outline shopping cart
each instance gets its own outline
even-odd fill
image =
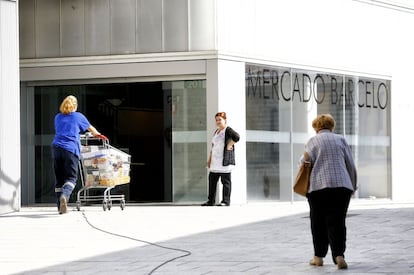
[[[93,137],[89,135],[81,135],[81,148],[80,171],[80,178],[82,183],[82,187],[77,193],[77,198],[76,207],[79,212],[82,202],[93,202],[102,201],[102,206],[104,211],[111,210],[113,201],[119,201],[121,210],[125,208],[125,194],[111,194],[111,190],[118,185],[126,184],[130,182],[129,171],[130,173],[131,156],[128,154],[110,145],[108,139],[104,136]],[[103,195],[90,195],[92,189],[103,189]]]

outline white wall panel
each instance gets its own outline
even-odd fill
[[[215,1],[209,1],[189,0],[189,38],[190,42],[189,49],[190,51],[215,49],[216,44],[215,35],[216,20],[215,15]]]
[[[0,1],[0,214],[20,209],[20,117],[19,87],[18,48],[17,4],[13,1]]]
[[[220,51],[237,52],[242,53],[249,52],[244,49],[255,44],[256,40],[252,36],[255,30],[251,27],[255,25],[255,5],[253,1],[245,0],[228,0],[224,1],[217,1],[217,38],[218,48]]]

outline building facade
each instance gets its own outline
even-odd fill
[[[50,148],[54,132],[53,118],[62,99],[69,94],[78,96],[79,108],[100,131],[109,137],[112,144],[132,154],[131,184],[119,187],[131,202],[200,203],[207,198],[207,179],[206,160],[215,126],[214,114],[219,111],[228,112],[228,124],[242,135],[236,147],[236,168],[232,174],[233,185],[232,202],[238,204],[255,201],[290,201],[303,199],[292,193],[292,184],[306,140],[314,134],[310,123],[317,114],[330,112],[337,120],[336,132],[344,135],[351,145],[358,168],[360,188],[354,196],[362,198],[377,197],[404,200],[414,189],[406,180],[409,169],[407,159],[412,149],[405,146],[409,139],[404,121],[413,114],[410,88],[410,66],[414,58],[411,50],[414,44],[408,32],[414,21],[414,7],[408,3],[341,0],[337,1],[319,0],[315,1],[183,0],[26,0],[19,4],[20,70],[20,94],[13,95],[20,104],[21,138],[20,144],[21,166],[19,185],[21,189],[21,204],[50,203],[54,201]]]
[[[5,213],[18,210],[21,204],[20,200],[21,188],[20,153],[20,104],[19,81],[19,58],[18,25],[18,6],[16,1],[11,1],[1,0],[0,3],[0,213]]]

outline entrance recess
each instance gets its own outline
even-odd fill
[[[95,84],[82,85],[37,87],[35,91],[35,122],[36,134],[40,134],[42,142],[36,146],[36,155],[40,155],[36,162],[36,202],[50,202],[50,197],[53,197],[53,173],[51,165],[45,165],[51,162],[49,147],[54,134],[53,119],[63,98],[70,94],[74,95],[78,98],[79,104],[78,110],[86,115],[91,124],[95,126],[98,130],[109,138],[110,144],[127,152],[132,156],[131,165],[131,184],[117,186],[116,189],[126,194],[128,202],[167,202],[172,201],[171,154],[171,133],[168,129],[171,125],[171,116],[163,115],[167,106],[164,102],[168,92],[162,90],[162,82],[152,82],[150,83]]]
[[[21,122],[27,126],[27,136],[34,136],[34,146],[22,153],[27,162],[28,172],[34,176],[28,177],[26,188],[34,195],[27,200],[36,203],[53,203],[55,199],[53,184],[54,179],[53,175],[50,145],[54,136],[54,117],[58,111],[61,101],[68,95],[72,94],[78,98],[78,111],[84,113],[92,125],[109,138],[110,144],[131,154],[131,184],[117,186],[114,190],[124,193],[128,202],[199,202],[205,199],[207,190],[205,165],[206,153],[206,92],[204,79],[194,81],[181,81],[93,84],[25,87],[23,95],[24,100],[28,101],[27,115],[22,116],[28,120]],[[81,186],[79,181],[77,188]]]

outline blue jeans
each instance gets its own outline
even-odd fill
[[[78,175],[79,158],[74,154],[64,149],[57,146],[52,145],[52,151],[53,167],[55,176],[55,180],[54,184],[57,201],[57,205],[59,208],[59,200],[61,195],[64,195],[66,198],[68,200],[76,184]]]

